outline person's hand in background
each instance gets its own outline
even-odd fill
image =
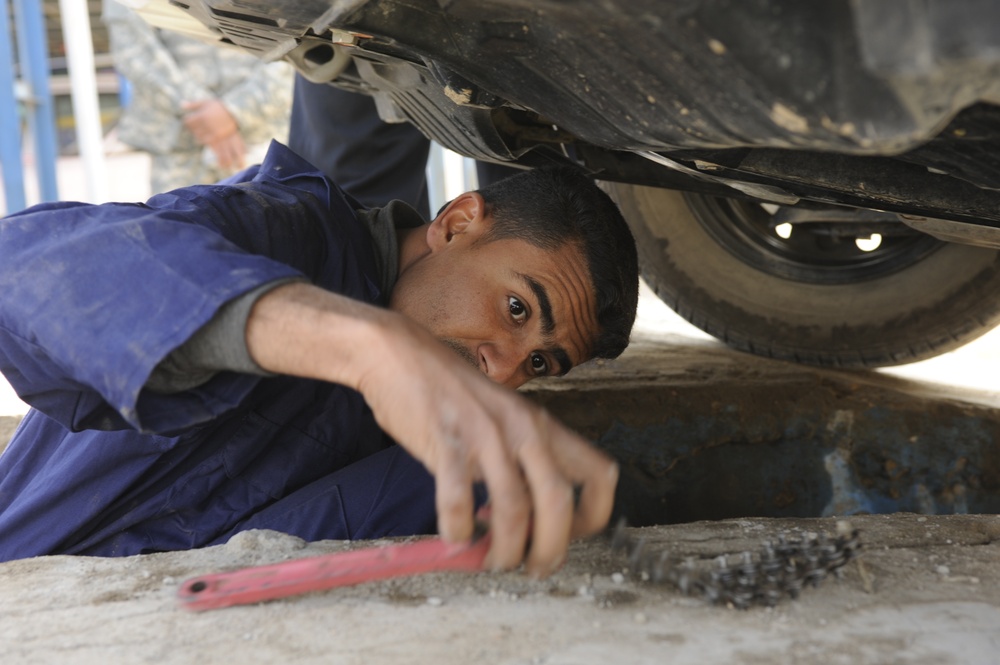
[[[221,168],[232,170],[245,168],[246,148],[236,120],[219,99],[212,99],[185,103],[183,120],[186,127],[192,133],[199,144],[209,147],[214,153]]]

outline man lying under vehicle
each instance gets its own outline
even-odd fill
[[[487,564],[505,569],[526,561],[528,571],[544,576],[561,564],[571,539],[602,529],[610,515],[618,469],[611,460],[511,389],[537,376],[560,375],[591,357],[616,357],[627,344],[637,304],[638,272],[634,241],[615,204],[584,175],[567,168],[526,172],[449,202],[429,224],[401,202],[366,211],[303,159],[275,143],[262,164],[220,184],[184,188],[155,196],[145,204],[46,203],[0,220],[0,369],[31,408],[0,460],[0,560],[56,553],[116,556],[221,544],[239,531],[268,527],[310,540],[364,538],[435,532],[454,542],[470,538],[481,485],[489,495],[493,543]]]

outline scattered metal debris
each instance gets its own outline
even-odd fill
[[[816,587],[831,573],[839,574],[841,568],[860,554],[861,546],[858,530],[845,521],[837,522],[837,535],[808,533],[799,538],[782,532],[776,542],[769,541],[755,554],[747,550],[739,555],[723,555],[715,558],[711,568],[697,565],[692,557],[681,563],[672,560],[668,552],[656,552],[649,548],[644,538],[635,538],[628,533],[623,519],[611,533],[611,550],[626,554],[629,572],[643,580],[658,584],[670,584],[687,596],[700,597],[713,604],[722,604],[738,609],[746,609],[753,606],[774,606],[785,597],[796,599],[804,587]]]

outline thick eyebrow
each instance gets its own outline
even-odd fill
[[[526,282],[538,301],[539,305],[543,334],[547,337],[551,337],[555,330],[555,324],[552,311],[550,299],[544,286],[530,276],[518,272],[518,276]]]
[[[559,366],[559,370],[556,376],[565,376],[572,368],[572,363],[567,353],[560,347],[557,347],[549,350],[549,351],[556,361]]]
[[[526,283],[538,301],[543,335],[547,338],[551,338],[555,331],[555,324],[550,300],[547,291],[543,285],[528,275],[521,273],[515,274]],[[559,366],[558,376],[565,375],[572,367],[572,363],[566,351],[560,347],[556,347],[547,350],[553,357]]]

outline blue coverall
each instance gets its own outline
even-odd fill
[[[370,236],[355,214],[357,204],[308,163],[280,144],[273,144],[264,162],[227,184],[190,187],[155,196],[145,204],[46,203],[0,220],[0,369],[31,408],[0,460],[0,561],[45,554],[66,553],[113,556],[191,548],[224,542],[237,531],[267,527],[306,538],[362,538],[433,532],[435,524],[433,480],[423,467],[381,432],[360,394],[342,386],[312,380],[221,372],[201,386],[175,394],[157,394],[143,387],[154,368],[233,298],[279,278],[303,277],[319,286],[365,302],[382,303]]]

